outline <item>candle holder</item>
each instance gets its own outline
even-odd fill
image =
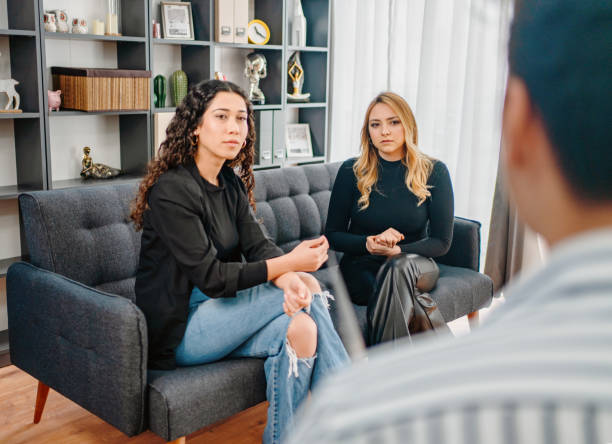
[[[119,36],[122,34],[119,32],[118,23],[119,23],[118,19],[119,15],[118,0],[107,0],[106,28],[105,33],[107,35]]]

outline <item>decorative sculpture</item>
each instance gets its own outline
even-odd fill
[[[99,164],[93,163],[93,161],[89,154],[91,150],[90,147],[84,147],[83,149],[84,155],[82,161],[82,169],[80,174],[84,179],[88,179],[92,178],[97,179],[109,179],[117,176],[122,174],[121,170],[113,168],[103,164]]]
[[[302,47],[306,47],[306,18],[305,18],[300,0],[294,0],[294,12],[292,24],[291,42],[292,46]]]
[[[249,100],[254,104],[265,104],[265,95],[259,87],[259,81],[267,76],[267,61],[263,54],[253,52],[247,55],[245,61],[245,70],[244,74],[249,82],[249,93],[248,91]]]
[[[72,21],[72,33],[79,34],[86,34],[88,33],[88,29],[87,22],[85,19],[74,18]]]
[[[160,108],[165,107],[166,95],[166,78],[162,75],[157,75],[154,79],[154,89],[155,101],[154,106]]]
[[[172,87],[172,96],[174,101],[174,105],[177,106],[182,102],[183,98],[187,95],[188,85],[188,79],[186,74],[183,70],[179,70],[174,72],[171,76],[170,80]]]
[[[290,102],[308,102],[310,99],[310,93],[302,93],[302,89],[304,82],[304,71],[301,63],[299,51],[295,51],[288,61],[288,74],[292,82],[293,92],[287,95],[287,100]]]
[[[56,24],[57,32],[64,33],[69,33],[69,23],[67,15],[64,9],[58,9],[51,12],[55,15],[55,20]]]
[[[8,98],[8,101],[4,109],[4,112],[22,112],[19,110],[20,102],[20,95],[16,91],[14,86],[20,83],[13,79],[4,79],[0,81],[0,93],[5,92]],[[12,105],[14,101],[14,106]]]
[[[44,13],[44,28],[46,32],[56,32],[57,29],[56,20],[55,14],[47,12],[48,13]]]
[[[52,91],[48,90],[48,107],[49,111],[50,111],[54,110],[59,111],[61,103],[61,90]]]

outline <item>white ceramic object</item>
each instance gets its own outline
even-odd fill
[[[18,110],[20,105],[20,98],[19,94],[15,91],[15,85],[19,84],[19,82],[13,79],[4,79],[0,81],[0,93],[6,93],[8,97],[8,101],[5,107],[5,111]],[[12,105],[14,100],[14,106]]]

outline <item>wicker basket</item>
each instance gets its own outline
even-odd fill
[[[148,110],[150,106],[150,82],[151,72],[142,70],[74,68],[52,67],[51,72],[53,76],[54,89],[60,89],[62,93],[62,108],[92,112],[97,111],[121,111]]]

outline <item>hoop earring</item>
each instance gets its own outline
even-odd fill
[[[199,142],[199,136],[194,134],[192,134],[188,139],[192,147],[193,146],[197,146]]]

